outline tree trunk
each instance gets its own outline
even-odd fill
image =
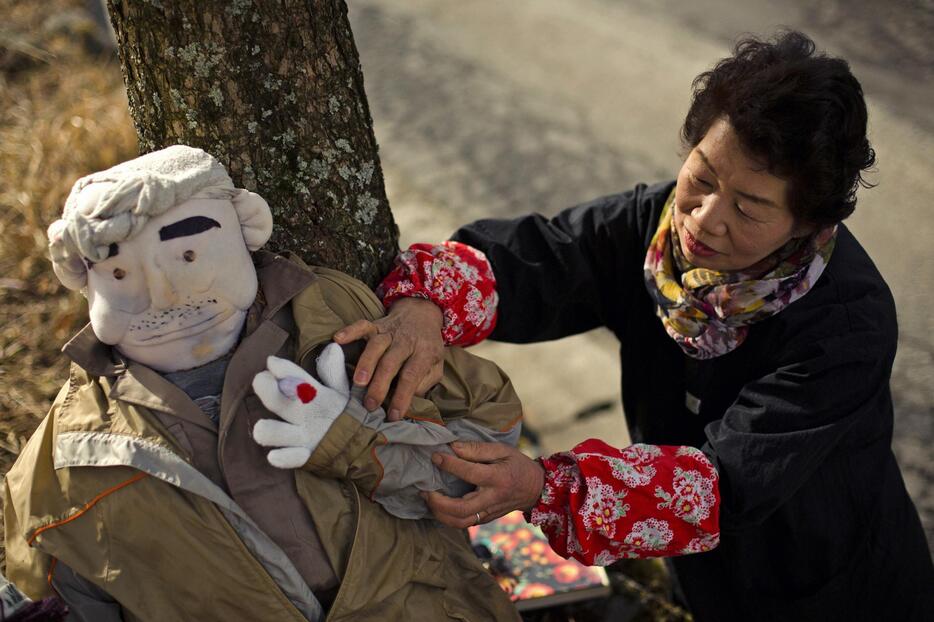
[[[281,0],[275,3],[244,0],[107,0],[116,36],[132,114],[143,153],[179,143],[203,148],[225,164],[235,184],[261,194],[272,207],[276,226],[269,248],[294,251],[309,263],[340,269],[374,286],[388,269],[398,249],[398,232],[389,209],[358,56],[343,0]]]

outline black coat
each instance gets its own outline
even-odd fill
[[[687,357],[663,329],[643,279],[643,261],[673,181],[607,197],[564,211],[550,221],[536,214],[512,220],[482,220],[460,229],[453,238],[483,251],[492,263],[500,296],[498,325],[491,338],[518,343],[548,340],[606,326],[620,339],[623,404],[633,441],[701,447],[719,471],[721,495],[721,543],[715,551],[673,558],[679,582],[696,620],[934,620],[934,569],[917,513],[906,491],[891,448],[893,412],[889,380],[897,342],[896,312],[890,290],[866,253],[846,227],[841,225],[830,264],[812,290],[780,313],[751,327],[746,342],[729,354],[701,362]]]

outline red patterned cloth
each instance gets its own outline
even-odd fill
[[[527,520],[541,527],[555,551],[566,558],[573,557],[588,565],[607,565],[619,559],[670,556],[712,550],[719,542],[719,493],[717,472],[703,452],[693,447],[638,444],[620,450],[594,438],[575,446],[573,450],[540,459],[545,471],[545,484],[539,502],[527,515]]]
[[[444,317],[442,335],[446,345],[469,346],[484,340],[495,328],[498,299],[495,280],[490,263],[482,252],[460,242],[448,241],[438,245],[414,244],[396,258],[394,267],[376,290],[387,310],[396,299],[403,297],[420,297],[430,300],[442,309]]]

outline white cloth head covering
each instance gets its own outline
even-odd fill
[[[105,170],[82,177],[74,185],[64,207],[62,218],[53,223],[48,230],[53,268],[66,287],[79,290],[86,283],[86,268],[83,258],[93,262],[102,261],[108,257],[110,245],[129,239],[138,233],[151,218],[162,214],[172,207],[198,195],[216,198],[229,198],[238,193],[223,165],[214,157],[200,149],[182,145],[177,145],[147,154]],[[95,184],[107,184],[103,187],[95,186],[96,193],[82,197],[82,192]]]

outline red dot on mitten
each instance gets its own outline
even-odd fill
[[[315,399],[317,392],[315,388],[310,383],[301,383],[296,388],[296,395],[302,403],[308,403]]]

